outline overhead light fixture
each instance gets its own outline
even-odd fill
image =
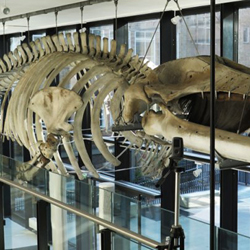
[[[181,18],[181,16],[178,15],[174,16],[171,20],[171,22],[175,25],[176,25],[180,22]]]
[[[3,14],[8,15],[10,12],[10,8],[6,6],[6,0],[5,1],[4,6],[1,7],[1,10]]]
[[[196,178],[200,176],[202,172],[202,169],[198,168],[200,169],[195,169],[197,170],[193,171],[193,174]]]

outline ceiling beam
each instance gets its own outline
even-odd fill
[[[88,0],[86,1],[80,2],[72,4],[65,5],[51,8],[41,10],[27,13],[26,14],[22,14],[0,19],[0,22],[5,23],[9,21],[11,21],[29,17],[34,16],[51,13],[53,12],[57,12],[61,11],[75,8],[79,8],[87,6],[101,3],[106,2],[110,2],[115,0]]]

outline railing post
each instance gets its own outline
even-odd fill
[[[0,182],[0,249],[5,249],[4,244],[5,246],[4,241],[4,227],[5,223],[4,218],[4,199],[3,194],[4,188],[4,184]]]
[[[38,250],[48,250],[49,248],[48,241],[49,243],[49,238],[48,233],[49,229],[48,216],[49,203],[45,201],[41,200],[40,200],[38,201],[37,202],[37,238]]]
[[[104,229],[102,230],[101,231],[101,250],[111,250],[111,236],[112,232],[108,229]]]

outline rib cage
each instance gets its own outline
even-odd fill
[[[114,165],[118,165],[119,161],[109,153],[103,141],[99,140],[101,134],[98,117],[104,99],[111,91],[116,90],[112,100],[111,109],[114,121],[119,116],[120,112],[120,105],[124,91],[127,89],[129,83],[132,83],[135,79],[147,77],[151,70],[146,64],[141,67],[142,61],[136,56],[132,57],[132,48],[127,51],[125,45],[121,45],[118,55],[116,55],[117,46],[115,39],[111,43],[111,51],[108,50],[108,38],[103,38],[103,46],[101,49],[101,38],[92,34],[80,33],[75,32],[72,38],[71,34],[66,34],[66,39],[62,34],[44,37],[28,44],[24,43],[16,48],[14,51],[4,55],[0,62],[0,90],[2,95],[1,118],[1,122],[0,127],[1,133],[9,139],[17,141],[21,145],[25,146],[30,152],[33,157],[38,151],[37,141],[45,141],[43,134],[41,121],[37,114],[33,117],[33,112],[28,109],[29,99],[39,90],[50,87],[55,84],[54,80],[66,67],[70,67],[70,70],[58,84],[57,87],[68,88],[83,96],[84,105],[75,114],[73,135],[77,149],[86,167],[96,176],[98,175],[88,156],[82,137],[82,133],[81,129],[83,116],[88,102],[94,99],[94,106],[91,118],[91,127],[94,141],[104,157]],[[66,151],[70,156],[71,163],[75,168],[80,179],[81,175],[76,159],[73,156],[73,151],[67,138],[63,138],[63,143]],[[124,136],[129,139],[131,143],[140,147],[144,139],[135,136],[130,132],[123,132]],[[62,162],[58,153],[53,154],[61,173],[66,174],[65,170],[62,167]],[[67,86],[68,81],[77,75],[78,79],[73,86]],[[55,170],[55,167],[50,163],[51,167]],[[35,131],[32,129],[35,123]]]

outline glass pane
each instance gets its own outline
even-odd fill
[[[20,190],[15,188],[5,186],[5,192],[10,189],[10,209],[8,217],[4,218],[6,223],[4,230],[5,245],[5,249],[30,249],[34,250],[37,249],[36,221],[36,199]]]
[[[108,38],[109,42],[109,51],[110,49],[110,43],[113,38],[114,38],[113,29],[113,25],[102,25],[100,26],[90,27],[90,33],[100,36],[101,36],[101,47],[103,47],[103,38]]]
[[[249,198],[250,186],[249,187],[250,181],[250,173],[242,172],[239,171],[238,180],[239,181],[238,186],[238,231],[239,233],[247,236],[250,237],[250,231],[246,221],[250,220],[249,202]]]
[[[210,248],[210,225],[199,221],[188,218],[184,216],[180,216],[180,222],[184,230],[185,238],[185,249],[189,249],[198,250],[202,249],[203,250],[209,250]],[[209,217],[207,211],[205,216]]]
[[[250,232],[246,222],[250,219],[249,202],[249,198],[248,200],[250,190],[249,186],[250,182],[250,173],[242,172],[239,171],[238,180],[238,232],[249,237],[250,236]],[[250,59],[247,51],[249,51],[250,47],[249,35],[250,35],[249,31],[250,23],[249,24],[250,18],[250,8],[246,8],[242,9],[239,9],[238,40],[238,61],[239,63],[249,67],[250,65]]]
[[[13,152],[14,158],[14,159],[21,162],[22,160],[23,162],[23,147],[21,147],[15,140],[13,143],[13,148],[14,154]]]
[[[10,51],[13,51],[18,47],[16,46],[20,45],[23,40],[24,38],[25,40],[25,36],[21,36],[17,37],[11,37],[10,40]]]
[[[132,240],[130,240],[126,238],[116,234],[113,234],[113,245],[112,250],[118,250],[116,249],[123,250],[129,250],[127,249],[134,250],[148,250],[153,249],[155,248],[151,248],[138,243]]]
[[[235,233],[219,228],[217,228],[217,237],[218,241],[216,250],[231,249],[244,250],[250,248],[250,238],[239,234]]]
[[[33,34],[32,37],[32,41],[36,41],[34,40],[39,39],[47,35],[46,34],[44,31],[44,33],[38,34]]]
[[[188,28],[186,27],[185,23],[182,18],[177,24],[177,58],[182,58],[187,57],[194,56],[198,55],[196,49],[196,47],[200,55],[210,55],[210,13],[203,13],[205,14],[186,15],[185,18]],[[216,54],[220,56],[220,13],[216,11]],[[192,38],[191,38],[189,34],[188,30],[189,28]]]
[[[250,28],[250,8],[246,8],[242,9],[239,9],[239,23],[238,28],[239,26],[238,39],[238,62],[246,66],[250,66],[250,59],[247,52],[245,51],[249,51],[250,45],[249,37],[250,33],[249,26]]]
[[[129,31],[128,46],[129,48],[133,48],[134,52],[134,54],[137,54],[140,58],[144,58],[145,55],[147,51],[147,54],[146,58],[149,62],[149,66],[153,68],[154,68],[160,64],[160,33],[159,28],[158,28],[150,47],[149,46],[150,43],[154,33],[159,21],[160,20],[157,19],[153,20],[136,22],[132,22],[128,24],[128,33]]]
[[[17,171],[21,164],[6,157],[1,156],[0,161],[0,177],[20,184],[20,182],[31,190],[47,195],[81,210],[99,217],[156,241],[164,243],[173,225],[174,213],[161,209],[159,205],[152,205],[151,200],[143,199],[141,203],[137,199],[126,197],[125,195],[114,193],[114,183],[110,182],[103,185],[90,179],[86,179],[82,181],[78,181],[70,177],[65,177],[40,169],[36,174],[31,181],[22,182],[22,175]],[[6,218],[7,228],[5,236],[9,249],[13,249],[14,246],[25,247],[29,244],[36,247],[36,240],[34,232],[36,231],[36,198],[33,197],[15,188],[10,188],[11,216]],[[99,229],[93,223],[55,207],[51,208],[52,217],[51,221],[57,232],[52,232],[52,239],[53,244],[62,244],[70,246],[70,249],[82,249],[75,247],[84,242],[89,245],[87,249],[98,249],[100,242]],[[202,218],[208,217],[209,209],[201,210],[199,207],[192,210],[185,210],[185,216],[181,214],[180,222],[186,236],[185,241],[185,247],[188,249],[209,249],[209,224],[203,223],[190,217],[195,218],[195,213]],[[247,249],[250,247],[249,238],[219,229],[216,236],[218,245],[227,247],[217,249],[230,249],[228,246],[238,246],[238,249]],[[113,235],[113,246],[125,246],[125,249],[141,249],[136,242]],[[30,239],[23,241],[16,241],[20,234],[25,239]],[[198,196],[199,203],[204,203],[204,196],[201,200]],[[245,197],[247,197],[248,190],[246,190]],[[28,170],[34,170],[35,166]],[[190,173],[194,170],[190,168]],[[54,235],[58,233],[60,237]],[[197,193],[193,196],[197,197]]]

